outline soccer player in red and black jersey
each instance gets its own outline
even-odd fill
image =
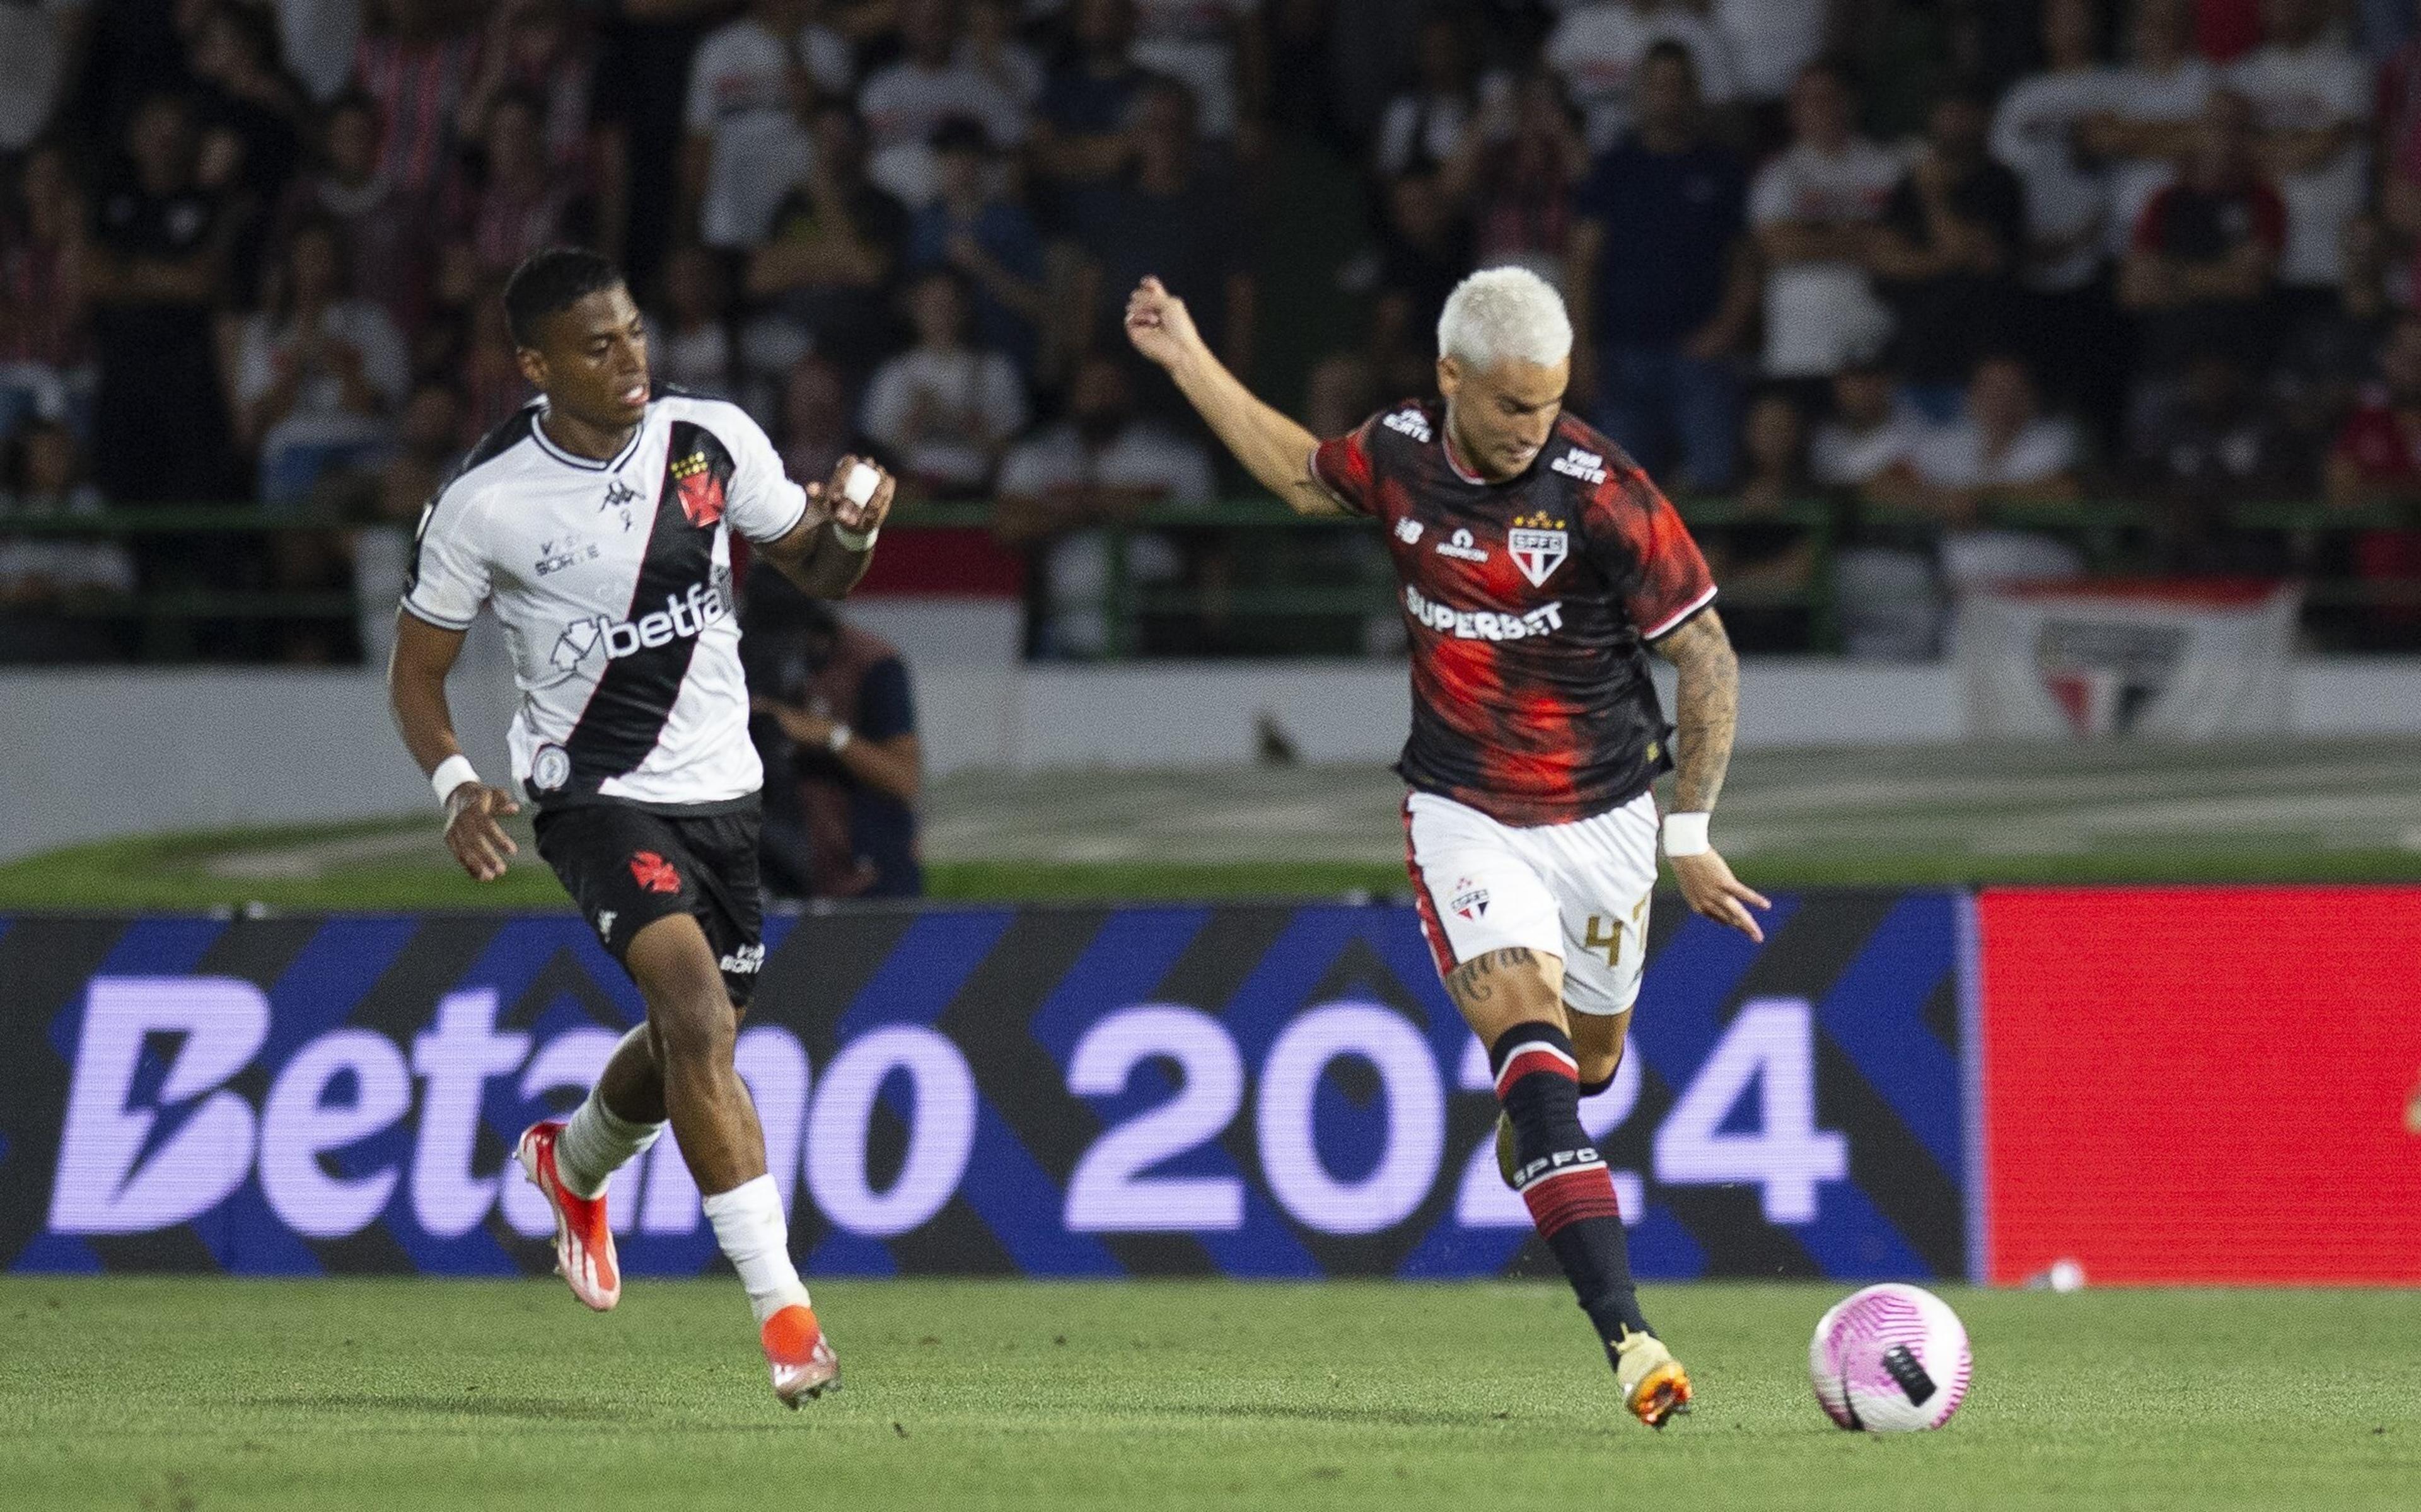
[[[1477,272],[1455,289],[1440,320],[1439,403],[1405,402],[1325,443],[1258,399],[1208,350],[1180,300],[1148,278],[1130,297],[1125,326],[1135,347],[1161,366],[1251,474],[1302,515],[1369,515],[1387,530],[1412,647],[1413,729],[1398,769],[1408,784],[1406,849],[1425,930],[1450,996],[1490,1052],[1500,1102],[1499,1158],[1606,1347],[1629,1411],[1657,1428],[1690,1404],[1689,1378],[1639,1312],[1615,1190],[1580,1118],[1580,1099],[1612,1084],[1639,984],[1660,826],[1650,784],[1675,770],[1675,811],[1661,819],[1664,851],[1692,909],[1762,940],[1751,909],[1768,907],[1707,844],[1707,822],[1727,769],[1736,719],[1737,669],[1704,560],[1667,499],[1617,446],[1563,410],[1573,332],[1558,294],[1525,269]],[[1645,654],[1650,647],[1679,668],[1678,728],[1667,728]]]

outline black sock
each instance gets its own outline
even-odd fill
[[[1607,1170],[1580,1122],[1577,1066],[1568,1036],[1549,1023],[1521,1022],[1502,1035],[1492,1050],[1497,1094],[1514,1128],[1517,1152],[1515,1183],[1540,1234],[1565,1271],[1579,1302],[1611,1350],[1630,1332],[1650,1333],[1637,1302],[1617,1202]]]

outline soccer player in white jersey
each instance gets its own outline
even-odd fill
[[[445,842],[473,879],[496,880],[517,849],[497,821],[532,802],[539,851],[644,995],[648,1019],[616,1048],[589,1096],[568,1121],[539,1121],[521,1135],[516,1157],[555,1212],[557,1265],[579,1301],[602,1312],[621,1291],[605,1197],[608,1178],[672,1125],[721,1247],[745,1285],[777,1397],[790,1408],[837,1383],[837,1366],[789,1256],[788,1225],[756,1113],[734,1062],[736,1032],[763,957],[757,842],[761,767],[750,740],[730,566],[732,530],[753,541],[758,561],[818,597],[841,598],[861,577],[894,493],[890,477],[850,457],[827,482],[792,483],[762,429],[731,403],[651,390],[645,327],[619,273],[601,256],[567,249],[538,253],[516,270],[503,295],[521,369],[542,396],[481,442],[422,515],[388,677],[398,726],[446,810]],[[466,631],[484,604],[501,620],[512,647],[522,704],[509,730],[513,788],[484,784],[460,751],[444,688]]]

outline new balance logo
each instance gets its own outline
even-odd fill
[[[1418,410],[1404,410],[1392,413],[1383,417],[1382,423],[1385,428],[1421,443],[1427,443],[1432,440],[1432,430],[1426,417]]]
[[[1608,475],[1601,456],[1573,446],[1565,456],[1550,462],[1551,471],[1591,484],[1602,484],[1607,481]]]
[[[729,602],[719,587],[697,582],[682,596],[666,595],[665,608],[633,620],[612,621],[601,616],[570,624],[561,633],[549,660],[558,670],[570,673],[601,646],[609,662],[681,639],[692,639],[730,614]]]

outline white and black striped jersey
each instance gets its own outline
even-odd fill
[[[731,573],[730,529],[758,542],[777,539],[800,523],[808,503],[761,429],[736,405],[660,388],[629,443],[611,461],[576,457],[552,443],[539,423],[545,401],[535,401],[483,440],[422,514],[402,605],[411,615],[445,629],[464,630],[488,604],[505,630],[522,697],[508,740],[516,781],[543,808],[609,800],[687,813],[741,805],[760,788],[763,770],[751,741]]]

